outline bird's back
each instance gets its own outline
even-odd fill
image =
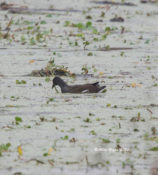
[[[105,88],[105,86],[100,87],[98,84],[98,82],[96,85],[92,84],[88,84],[80,85],[69,86],[68,89],[64,89],[68,92],[71,93],[96,93]]]

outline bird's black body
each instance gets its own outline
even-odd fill
[[[63,81],[60,77],[56,77],[53,79],[53,83],[52,88],[56,86],[56,85],[60,86],[62,94],[63,93],[96,93],[104,89],[107,86],[99,86],[99,82],[98,82],[91,84],[75,85],[71,86],[67,85],[67,83]]]

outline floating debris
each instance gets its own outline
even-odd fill
[[[112,22],[124,22],[124,18],[120,17],[115,17],[109,20]]]
[[[158,1],[156,0],[141,0],[140,2],[145,4],[150,3],[157,3]]]
[[[112,47],[108,46],[106,47],[98,48],[97,51],[111,51],[124,50],[130,50],[134,48],[126,47]]]
[[[114,5],[121,6],[136,6],[136,4],[128,2],[121,2],[107,1],[93,1],[93,3],[100,4]]]
[[[72,77],[76,75],[75,74],[70,72],[67,67],[61,66],[55,64],[54,59],[53,59],[51,60],[50,60],[45,68],[40,70],[33,70],[31,74],[28,75],[31,76],[38,77],[53,76],[57,75],[60,76],[68,76]]]

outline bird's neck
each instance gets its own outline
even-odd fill
[[[68,86],[61,78],[59,82],[58,83],[58,84],[61,88],[64,87]]]

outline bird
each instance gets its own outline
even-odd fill
[[[69,85],[63,80],[59,77],[55,77],[52,82],[53,82],[52,86],[52,90],[55,86],[59,86],[61,88],[61,92],[64,93],[97,93],[105,88],[107,86],[99,86],[99,82],[97,82],[90,84],[74,85],[70,86],[72,85]]]

